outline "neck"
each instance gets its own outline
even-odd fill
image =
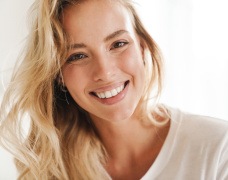
[[[157,133],[156,128],[152,124],[147,126],[143,124],[140,120],[136,118],[132,118],[114,123],[109,121],[97,119],[93,118],[93,121],[98,131],[98,133],[111,159],[121,159],[129,157],[130,158],[136,157],[140,155],[140,153],[145,153],[142,151],[145,151],[149,149],[151,149],[152,142],[155,142],[157,138]]]
[[[152,125],[144,125],[138,118],[133,118],[113,123],[109,121],[93,118],[93,122],[97,128],[99,135],[105,147],[108,154],[108,158],[105,167],[107,171],[113,179],[140,179],[148,170],[151,165],[155,160],[161,149],[165,139],[168,133],[169,127],[169,123],[165,126],[158,128]]]

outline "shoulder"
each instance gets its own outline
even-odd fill
[[[215,136],[221,137],[228,136],[228,121],[212,117],[199,115],[189,113],[182,111],[178,109],[170,108],[168,108],[168,110],[170,114],[171,123],[175,123],[179,126],[181,131],[188,133],[191,133],[192,136],[195,133],[202,136],[204,136],[203,135],[212,137]]]
[[[170,134],[174,133],[176,134],[174,142],[175,150],[180,154],[184,154],[185,158],[189,157],[198,163],[193,166],[199,166],[200,164],[207,167],[207,169],[212,169],[216,170],[215,176],[220,179],[224,179],[228,178],[228,171],[226,170],[228,166],[228,121],[223,120],[216,118],[188,113],[181,111],[177,109],[169,108],[168,106],[168,110],[170,114],[171,124]]]
[[[228,179],[228,170],[227,172],[228,165],[228,121],[226,121],[215,118],[187,113],[180,110],[165,106],[169,115],[170,119],[170,128],[164,144],[160,153],[152,167],[145,177],[145,179],[200,179],[200,177],[204,177],[204,179]]]

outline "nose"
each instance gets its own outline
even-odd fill
[[[93,64],[92,70],[93,74],[93,80],[96,81],[108,81],[112,80],[115,75],[116,71],[116,65],[115,60],[104,53],[101,55],[97,55]]]

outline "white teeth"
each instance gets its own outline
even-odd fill
[[[101,98],[105,98],[105,94],[104,93],[100,93],[101,97]]]
[[[95,94],[98,96],[98,97],[103,99],[104,98],[109,98],[115,96],[121,92],[122,90],[123,92],[124,86],[125,85],[122,85],[120,86],[115,89],[113,89],[109,91],[101,92]]]
[[[114,96],[118,94],[117,90],[115,89],[111,90],[112,97],[113,96]]]
[[[110,91],[106,91],[105,93],[105,97],[108,98],[112,97],[112,95]]]

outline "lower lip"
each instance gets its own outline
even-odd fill
[[[119,102],[125,97],[128,90],[128,89],[130,82],[129,82],[121,92],[115,96],[108,98],[99,98],[95,96],[92,96],[101,103],[107,105],[112,105]]]

